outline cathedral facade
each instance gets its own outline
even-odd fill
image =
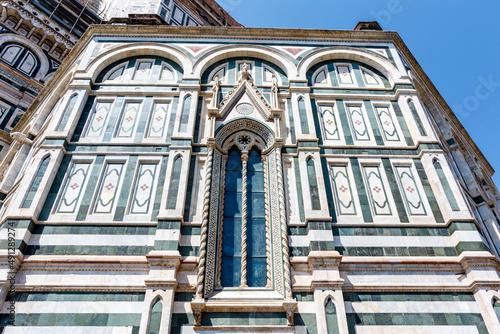
[[[2,163],[5,169],[1,183],[0,278],[1,324],[5,333],[342,333],[500,333],[500,281],[495,220],[496,189],[488,176],[492,173],[489,165],[396,33],[380,31],[374,23],[363,23],[353,31],[111,25],[90,27],[15,128],[14,140]]]

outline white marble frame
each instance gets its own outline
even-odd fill
[[[398,103],[403,115],[406,122],[409,126],[408,127],[410,133],[412,137],[416,141],[415,145],[421,142],[437,141],[438,139],[426,114],[423,108],[419,98],[415,95],[411,94],[401,94],[398,99]],[[410,98],[414,104],[423,126],[427,135],[423,137],[418,129],[416,120],[415,120],[408,104]]]
[[[120,109],[119,114],[116,120],[113,131],[112,136],[109,143],[134,143],[136,134],[138,129],[138,125],[140,122],[140,118],[144,111],[145,101],[145,97],[125,97],[120,105]],[[123,120],[126,105],[131,102],[132,103],[140,103],[137,114],[133,130],[131,135],[129,138],[125,137],[117,137],[119,131]],[[111,116],[112,108],[109,116]]]
[[[192,90],[181,90],[179,97],[177,108],[176,117],[174,125],[174,130],[172,135],[172,139],[177,138],[181,138],[192,139],[194,131],[194,125],[196,117],[198,101],[199,94],[198,91]],[[191,97],[191,103],[189,111],[189,117],[186,131],[180,132],[182,113],[185,101],[185,98],[190,95]]]
[[[359,87],[352,64],[350,63],[337,62],[333,62],[334,67],[337,80],[339,87],[345,87],[352,88]],[[351,84],[345,84],[341,82],[340,78],[340,74],[338,69],[338,65],[342,67],[346,66],[349,68],[349,72],[353,83]]]
[[[187,187],[180,185],[187,184],[189,175],[191,155],[190,148],[186,149],[173,149],[169,154],[166,172],[165,175],[165,182],[163,187],[163,191],[158,219],[164,219],[184,221],[184,208],[187,191]],[[174,209],[167,209],[168,200],[170,193],[171,182],[174,169],[174,162],[178,157],[182,157],[182,164],[181,173],[179,177],[179,186],[177,195],[176,208]]]
[[[325,99],[319,99],[315,100],[317,108],[319,122],[322,133],[323,145],[328,146],[338,146],[340,145],[344,146],[346,145],[345,140],[345,136],[342,125],[339,112],[338,110],[337,101],[333,100]],[[322,116],[320,116],[321,112],[321,106],[331,106],[335,117],[336,121],[337,130],[339,135],[339,139],[337,140],[330,139],[326,139],[325,128],[322,120]]]
[[[95,164],[95,156],[75,156],[70,163],[67,170],[65,174],[57,195],[54,205],[50,214],[48,218],[47,217],[47,222],[70,221],[75,221],[80,206],[89,181],[90,175],[93,168]],[[75,211],[73,214],[61,213],[57,212],[66,185],[69,181],[69,177],[73,167],[77,163],[84,163],[89,162],[89,167],[87,176],[85,181],[82,187],[82,191],[80,197],[77,202],[75,206]]]
[[[429,202],[424,189],[422,183],[412,159],[398,158],[392,158],[391,161],[391,165],[398,187],[402,199],[405,204],[405,210],[409,219],[409,223],[417,223],[422,224],[435,223],[435,219]],[[396,168],[400,166],[410,167],[416,185],[423,204],[425,209],[426,215],[411,215],[407,206],[403,187],[396,169]]]
[[[153,97],[150,108],[147,110],[148,116],[142,140],[143,143],[158,143],[158,141],[163,139],[164,143],[166,141],[168,131],[168,127],[171,119],[173,107],[173,103],[174,99],[173,97]],[[164,134],[163,138],[154,138],[147,136],[150,129],[155,106],[158,103],[168,103],[169,105],[167,112],[167,116],[165,122],[165,127]]]
[[[140,156],[137,161],[136,167],[134,172],[134,176],[132,184],[127,201],[127,204],[123,221],[151,221],[151,216],[153,209],[155,201],[156,193],[158,186],[159,181],[162,158],[157,156]],[[150,206],[147,214],[134,214],[130,213],[131,208],[134,194],[137,186],[138,179],[140,168],[143,163],[156,163],[155,177],[154,175],[153,186],[151,192]],[[162,197],[164,194],[162,192]]]
[[[380,224],[390,224],[401,223],[392,193],[384,167],[380,158],[359,158],[360,171],[362,175],[363,181],[364,186],[367,193],[367,199],[368,197],[371,213],[372,213],[373,223]],[[386,193],[388,204],[391,210],[391,215],[376,215],[374,211],[372,201],[370,198],[371,194],[369,189],[364,170],[363,171],[364,166],[378,166],[383,185]]]
[[[326,318],[326,312],[325,308],[326,304],[330,298],[334,304],[336,309],[337,318],[338,324],[339,334],[348,334],[347,320],[344,301],[343,297],[342,290],[338,289],[333,290],[316,288],[314,291],[314,303],[318,333],[328,333]]]
[[[324,177],[322,169],[322,164],[320,155],[318,151],[299,151],[299,167],[301,178],[301,182],[306,222],[310,220],[318,220],[331,221],[331,217],[329,213],[327,197],[321,195],[326,194],[326,190]],[[312,205],[307,167],[307,163],[308,158],[312,159],[314,163],[321,209],[319,210],[313,210]]]
[[[379,124],[379,129],[382,138],[386,147],[394,146],[399,147],[405,147],[407,146],[404,134],[403,134],[400,123],[395,113],[395,111],[390,101],[371,101],[372,107],[378,126]],[[399,138],[399,141],[389,141],[385,139],[384,130],[380,118],[376,109],[378,107],[384,107],[388,108],[394,126]]]
[[[382,80],[379,75],[376,74],[372,71],[365,67],[361,65],[359,65],[360,71],[360,75],[361,75],[366,88],[385,88]],[[365,72],[371,75],[377,80],[378,84],[374,85],[368,84],[363,72]]]
[[[327,65],[323,65],[315,71],[311,77],[311,86],[314,87],[331,87],[333,86],[329,73],[328,67]],[[315,83],[316,76],[323,70],[325,70],[326,74],[326,83]]]
[[[110,97],[106,96],[96,96],[96,99],[94,101],[83,129],[81,135],[79,142],[84,144],[91,143],[102,143],[102,139],[105,135],[106,129],[109,124],[113,110],[117,104],[117,97],[115,96]],[[102,134],[98,137],[88,137],[87,134],[89,128],[91,124],[93,119],[93,115],[98,104],[104,102],[111,102],[111,106],[110,106],[106,120],[103,126]],[[77,119],[74,120],[77,121]]]
[[[364,223],[364,218],[362,213],[361,206],[354,176],[350,162],[350,158],[326,158],[328,165],[328,171],[331,182],[332,197],[335,201],[336,215],[337,223],[343,224],[352,223]],[[356,215],[340,215],[338,207],[338,201],[336,197],[336,193],[334,189],[334,185],[332,172],[331,167],[334,165],[343,165],[347,168],[351,190],[356,211]]]
[[[291,93],[292,104],[292,108],[296,138],[297,141],[309,139],[313,140],[317,140],[314,118],[312,116],[312,108],[310,96],[308,93],[296,92]],[[306,115],[310,134],[304,134],[302,131],[302,127],[300,123],[300,116],[298,100],[302,98],[304,100],[306,109]]]
[[[441,210],[445,223],[456,220],[474,220],[474,217],[465,201],[463,193],[452,172],[445,156],[441,153],[426,153],[422,155],[421,161],[426,173],[435,197]],[[453,211],[444,190],[433,163],[434,159],[438,159],[452,191],[459,208],[459,211]]]
[[[371,123],[366,109],[363,100],[344,100],[343,102],[347,120],[349,127],[351,131],[352,138],[354,145],[362,147],[365,146],[377,146]],[[349,106],[359,107],[360,108],[367,130],[370,139],[365,141],[363,140],[357,140],[355,137],[355,132],[354,127],[352,123],[351,118],[349,115]]]
[[[295,160],[291,157],[283,156],[283,167],[284,187],[286,207],[286,212],[288,219],[288,224],[292,226],[301,226],[305,224],[302,222],[300,217],[300,213],[298,209],[300,204],[299,203],[297,195],[297,187],[295,169]]]
[[[86,219],[87,222],[108,222],[112,221],[116,210],[117,205],[122,189],[126,172],[128,167],[130,156],[106,156],[103,162],[102,167],[100,171],[98,181],[95,188],[89,208]],[[114,203],[110,213],[96,213],[94,212],[99,194],[101,185],[104,180],[104,174],[109,163],[123,163],[123,165],[120,177],[119,183],[117,187]]]

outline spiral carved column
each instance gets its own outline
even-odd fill
[[[228,158],[225,154],[222,159],[222,166],[221,171],[222,169],[220,200],[219,233],[218,242],[218,246],[217,267],[217,271],[216,288],[218,289],[222,288],[221,283],[221,276],[222,256],[223,234],[224,209],[225,201],[225,178],[226,180],[225,171],[226,167]]]
[[[291,274],[291,270],[289,254],[288,238],[285,205],[284,189],[283,178],[281,150],[281,145],[277,145],[276,150],[277,175],[278,181],[278,188],[280,219],[282,239],[282,245],[284,268],[285,292],[286,299],[292,299],[293,297],[292,293]]]
[[[203,298],[203,286],[205,274],[206,253],[207,241],[208,228],[209,212],[209,202],[211,183],[212,175],[212,171],[214,144],[209,142],[208,149],[206,165],[206,169],[204,187],[204,193],[203,212],[201,229],[199,261],[196,288],[196,292],[195,299],[199,300]]]
[[[248,153],[243,151],[241,157],[242,161],[242,207],[241,230],[241,281],[240,288],[245,288],[248,286],[247,283],[247,179],[248,157]]]
[[[267,157],[262,155],[262,160],[264,172],[264,178],[265,200],[265,216],[266,250],[266,269],[267,281],[266,288],[270,288],[272,285],[272,277],[271,240],[270,216],[269,205],[269,186],[267,164]]]

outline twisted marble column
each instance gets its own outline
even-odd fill
[[[214,149],[213,147],[213,143],[209,143],[207,156],[207,160],[205,164],[206,168],[205,176],[204,189],[203,214],[202,219],[200,242],[200,248],[198,270],[195,299],[199,300],[203,298],[203,286],[205,274],[206,253],[207,241],[208,230],[209,208],[209,202],[211,183],[212,175],[213,153]]]
[[[247,283],[247,180],[248,158],[248,152],[242,152],[241,160],[242,164],[242,207],[241,230],[241,279],[240,288],[245,288],[248,286]]]

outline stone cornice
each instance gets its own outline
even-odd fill
[[[191,39],[202,39],[249,40],[262,41],[266,40],[283,41],[353,42],[376,43],[392,43],[411,68],[416,78],[425,87],[425,94],[432,96],[446,116],[472,148],[489,173],[493,174],[494,170],[455,115],[410,51],[397,32],[389,31],[362,31],[340,30],[329,30],[266,28],[220,27],[194,27],[111,25],[96,25],[90,27],[72,50],[63,64],[54,75],[51,82],[60,81],[65,73],[74,63],[78,56],[87,46],[94,37],[133,37]],[[27,121],[43,99],[49,94],[50,89],[44,89],[17,125],[15,131],[22,131]]]

